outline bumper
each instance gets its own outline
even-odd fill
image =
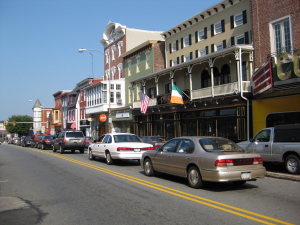
[[[206,181],[219,182],[237,181],[242,180],[254,180],[258,178],[264,178],[266,173],[266,169],[264,167],[260,168],[259,168],[247,170],[226,170],[228,171],[222,170],[201,170],[202,179]],[[250,173],[250,176],[244,179],[242,177],[243,172],[244,173]]]
[[[67,144],[62,145],[64,149],[69,150],[79,150],[85,147],[85,146],[84,142],[83,144],[73,143],[75,144],[69,143]]]
[[[125,159],[140,160],[142,157],[143,152],[109,152],[111,153],[111,157],[114,159]]]

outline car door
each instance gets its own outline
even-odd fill
[[[102,135],[97,141],[91,144],[91,148],[93,153],[93,155],[100,156],[100,144],[102,143],[105,136],[106,135]]]
[[[167,173],[174,174],[173,170],[172,172],[173,167],[172,162],[172,157],[174,157],[175,152],[179,142],[180,142],[180,139],[174,139],[172,140],[171,140],[161,147],[159,151],[155,154],[152,162],[155,170]]]
[[[193,153],[195,149],[195,145],[193,141],[189,139],[182,139],[180,143],[178,145],[174,153],[170,159],[170,163],[173,167],[172,170],[174,175],[182,176],[186,176],[186,168],[192,158],[192,153]]]
[[[269,129],[263,129],[253,138],[252,143],[249,147],[250,152],[255,152],[261,155],[264,161],[271,161],[271,130]]]
[[[98,149],[99,156],[104,157],[105,157],[105,152],[107,148],[107,144],[108,146],[110,142],[111,144],[111,135],[107,135],[109,134],[105,135],[104,136],[103,140],[100,144],[99,142]]]

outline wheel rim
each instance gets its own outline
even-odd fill
[[[145,164],[145,170],[146,174],[149,174],[151,170],[152,166],[151,168],[151,163],[148,161],[146,161]]]
[[[189,174],[189,179],[192,184],[197,184],[199,180],[199,176],[198,172],[194,169],[192,169]]]
[[[92,159],[92,151],[89,151],[89,158]]]
[[[109,153],[108,153],[106,157],[108,164],[111,160],[111,157]]]
[[[289,159],[287,165],[288,170],[292,172],[295,172],[297,170],[298,166],[297,161],[294,159]]]

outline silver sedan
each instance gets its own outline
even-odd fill
[[[225,138],[213,137],[204,137],[189,136],[176,138],[169,141],[156,151],[148,151],[143,153],[141,161],[141,165],[144,171],[147,176],[153,176],[156,171],[187,178],[191,187],[196,188],[202,188],[206,181],[217,182],[232,182],[238,185],[244,184],[247,181],[252,181],[265,176],[266,172],[261,156],[255,153],[246,153],[243,149],[233,142]]]

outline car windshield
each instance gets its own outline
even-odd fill
[[[83,133],[79,132],[66,132],[66,137],[83,137]]]
[[[114,139],[115,143],[122,142],[142,142],[137,136],[133,135],[129,135],[123,134],[125,135],[114,135]]]
[[[244,150],[239,146],[233,142],[227,139],[221,138],[206,138],[204,139],[200,139],[199,142],[202,147],[205,151],[212,152],[220,151],[229,152],[244,152]]]

